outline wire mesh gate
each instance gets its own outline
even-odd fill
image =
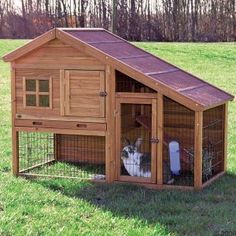
[[[21,175],[43,176],[62,177],[67,177],[87,179],[96,179],[101,180],[105,179],[105,137],[97,136],[74,135],[56,134],[52,133],[30,132],[20,131],[18,136],[19,150],[19,171]]]

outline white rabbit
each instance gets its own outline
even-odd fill
[[[126,169],[130,176],[147,177],[151,177],[151,157],[150,153],[142,153],[138,151],[141,144],[143,140],[142,138],[138,138],[134,143],[135,144],[131,144],[129,140],[126,139],[126,144],[122,151],[121,156],[121,158]]]

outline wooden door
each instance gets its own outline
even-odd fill
[[[117,98],[116,107],[118,113],[116,121],[116,132],[117,136],[116,145],[117,164],[116,168],[117,172],[117,179],[121,181],[152,183],[156,183],[157,179],[156,177],[157,169],[157,145],[158,141],[157,136],[157,106],[156,99],[143,99],[139,98],[135,99],[123,98]]]
[[[104,117],[105,113],[105,95],[106,97],[105,88],[105,78],[104,71],[96,71],[66,70],[65,73],[65,115],[71,116],[86,117]]]

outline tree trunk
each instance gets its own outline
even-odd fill
[[[112,32],[115,33],[117,32],[117,0],[112,0]]]

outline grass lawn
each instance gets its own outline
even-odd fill
[[[28,180],[21,178],[14,178],[11,174],[11,132],[10,109],[10,80],[9,65],[0,61],[0,235],[83,235],[128,235],[133,236],[140,235],[199,235],[216,235],[222,231],[230,231],[236,233],[236,102],[231,102],[229,106],[229,143],[228,170],[227,174],[208,188],[201,192],[186,192],[165,190],[161,191],[156,191],[129,185],[95,185],[75,180],[43,179]],[[197,44],[189,43],[135,43],[139,46],[191,72],[231,93],[236,95],[236,45],[232,43]],[[0,40],[0,56],[24,43],[24,40]]]

